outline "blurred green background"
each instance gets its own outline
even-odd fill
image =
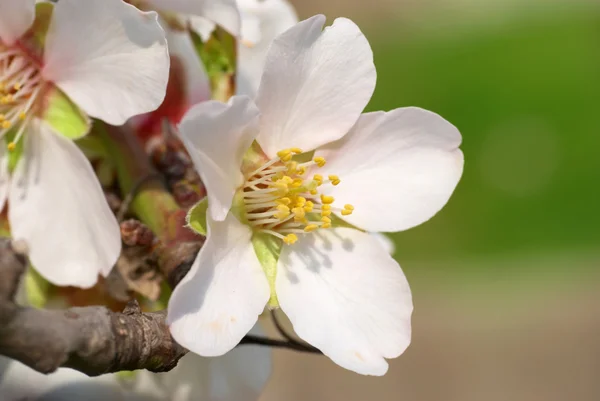
[[[390,372],[383,378],[364,378],[337,368],[329,360],[277,351],[275,374],[262,400],[410,400],[419,401],[558,400],[600,400],[600,112],[600,3],[596,1],[558,0],[424,0],[355,0],[335,1],[299,0],[295,3],[302,19],[320,12],[332,19],[346,15],[360,24],[373,47],[379,82],[368,110],[387,110],[404,106],[418,106],[437,112],[457,126],[463,134],[464,176],[448,205],[434,219],[419,227],[394,235],[397,258],[410,280],[415,300],[413,343],[404,355],[391,363]]]

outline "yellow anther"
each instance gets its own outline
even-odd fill
[[[310,190],[310,194],[313,195],[317,195],[318,193],[319,192],[315,189],[311,189],[313,190]]]
[[[286,244],[290,245],[295,243],[296,241],[297,243],[298,237],[294,234],[288,234],[283,238],[283,242]]]
[[[5,119],[5,115],[4,114],[0,114],[0,122],[4,121]]]
[[[298,222],[299,221],[303,221],[305,218],[305,210],[301,207],[295,207],[297,208],[293,208],[292,211],[294,214],[294,220]]]
[[[327,228],[331,228],[331,224],[329,223],[325,223],[321,225],[321,228],[325,229]]]
[[[306,172],[306,167],[302,166],[298,167],[298,168],[296,172],[297,175],[301,176],[305,174]]]
[[[290,210],[288,206],[280,204],[276,207],[277,211],[274,216],[278,219],[281,220],[285,219],[286,218],[290,215]]]
[[[317,167],[323,167],[326,163],[326,161],[324,157],[316,157],[312,160],[319,166]]]
[[[332,222],[330,218],[325,216],[324,215],[321,219],[321,220],[323,223],[327,223],[330,224]]]
[[[321,204],[321,209],[324,210],[328,211],[331,210],[331,205],[329,204],[323,204],[322,206]]]
[[[302,186],[303,184],[303,180],[299,178],[295,178],[297,179],[294,179],[290,186],[293,188],[298,188]]]
[[[279,181],[287,184],[291,184],[293,181],[293,180],[290,176],[284,175]]]
[[[295,147],[291,148],[288,150],[291,151],[293,153],[297,154],[301,154],[302,152],[303,151],[299,148]]]
[[[4,120],[1,125],[3,129],[7,129],[11,127],[12,124],[11,123],[9,120]]]
[[[20,83],[15,83],[13,86],[14,90],[18,91],[19,90],[22,88],[22,84]]]
[[[329,210],[322,210],[321,212],[321,216],[323,217],[327,217],[331,215],[333,213]]]
[[[7,149],[12,152],[13,151],[16,149],[16,143],[12,142],[9,142],[7,146]]]
[[[276,182],[272,184],[278,191],[278,192],[282,194],[286,194],[288,191],[288,186],[286,183],[282,182]]]
[[[321,194],[320,198],[322,203],[325,205],[330,204],[332,204],[334,201],[335,200],[334,197]]]
[[[22,110],[19,114],[19,116],[18,116],[20,120],[25,120],[26,116],[27,116],[25,112],[23,111]]]
[[[311,232],[317,230],[319,226],[315,224],[308,224],[304,229],[305,232]]]
[[[298,167],[298,163],[294,161],[291,161],[286,164],[288,174],[295,174],[297,171]]]
[[[287,197],[283,197],[276,200],[276,202],[286,206],[290,204],[291,203],[291,199]]]
[[[313,180],[317,182],[317,185],[321,185],[323,183],[323,179],[322,175],[318,174],[316,174],[313,176]]]
[[[308,200],[304,206],[304,210],[307,212],[312,212],[314,206],[313,202],[309,201]]]
[[[336,175],[329,175],[328,177],[331,182],[334,186],[339,184],[341,182],[338,176]]]
[[[345,204],[344,206],[344,210],[345,209],[353,211],[354,209],[354,207],[350,204]]]
[[[306,198],[302,197],[303,196],[298,196],[296,200],[296,205],[300,207],[304,206],[307,202]]]
[[[343,209],[341,212],[342,215],[344,216],[351,215],[353,211],[348,209]]]
[[[290,161],[292,157],[292,153],[290,149],[285,149],[278,152],[277,151],[277,155],[282,161],[286,162]]]

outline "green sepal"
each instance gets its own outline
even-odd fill
[[[357,230],[362,232],[366,232],[366,231],[355,226],[334,214],[332,214],[328,217],[331,219],[331,224],[332,228],[349,228]]]
[[[87,134],[91,128],[91,121],[89,117],[59,89],[55,87],[48,91],[45,97],[45,107],[41,118],[57,133],[62,135],[69,139],[74,140],[81,138]]]
[[[52,17],[54,6],[54,4],[47,2],[38,2],[35,7],[35,19],[33,23],[30,27],[19,40],[19,44],[35,59],[43,60],[43,51],[48,30]]]
[[[275,282],[277,273],[277,265],[283,245],[283,241],[275,236],[261,232],[253,234],[252,242],[255,252],[269,283],[270,293],[270,298],[268,302],[268,306],[273,309],[279,307],[275,286]]]
[[[187,214],[186,219],[187,226],[197,233],[206,236],[207,234],[207,218],[208,200],[205,196],[200,202],[190,208]]]
[[[234,37],[218,26],[209,39],[205,43],[198,34],[193,31],[189,32],[196,51],[200,59],[204,66],[210,82],[212,95],[213,100],[227,101],[235,92],[236,49],[236,41]]]
[[[43,308],[46,304],[50,296],[52,285],[39,274],[36,270],[29,266],[25,275],[25,288],[28,305],[37,308]]]

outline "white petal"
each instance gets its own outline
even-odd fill
[[[258,399],[271,373],[272,368],[271,363],[272,352],[270,348],[266,347],[244,345],[234,349],[221,357],[208,358],[189,353],[179,361],[178,366],[169,373],[155,374],[148,373],[165,393],[170,395],[169,400],[176,401],[252,401]],[[250,332],[251,334],[265,336],[258,324]],[[144,379],[145,383],[136,383],[136,387],[145,393],[153,394],[144,390],[148,383]],[[151,382],[149,387],[155,387]]]
[[[0,356],[0,396],[2,401],[21,400],[49,401],[68,400],[102,401],[107,400],[120,400],[122,391],[114,375],[106,375],[92,378],[80,372],[70,369],[62,368],[53,373],[45,375],[34,370],[19,362]]]
[[[0,0],[0,42],[10,46],[27,31],[34,21],[35,15],[35,0]]]
[[[297,334],[341,366],[361,374],[384,375],[388,367],[384,358],[394,358],[402,354],[410,343],[412,303],[410,288],[401,268],[373,236],[353,229],[338,228],[330,230],[322,230],[310,235],[303,235],[297,243],[283,248],[279,261],[276,282],[277,295],[282,309],[290,319]]]
[[[186,91],[186,100],[189,105],[193,105],[210,99],[210,84],[208,76],[188,33],[169,30],[166,34],[169,46],[169,51],[170,55],[178,60],[181,64],[184,76],[183,78],[185,87],[182,89]]]
[[[239,66],[237,76],[237,93],[254,97],[258,89],[263,71],[268,49],[275,38],[298,22],[298,18],[291,4],[284,0],[268,0],[264,1],[250,0],[238,1],[242,16],[242,41],[238,41],[238,54]],[[256,29],[257,22],[259,32],[251,34],[247,32]],[[252,39],[257,35],[259,39]]]
[[[404,108],[387,112],[365,113],[350,133],[341,140],[331,144],[316,153],[326,158],[327,164],[318,172],[325,175],[334,174],[340,175],[341,183],[335,187],[324,188],[323,192],[334,195],[339,205],[352,204],[355,208],[353,215],[342,217],[349,222],[368,231],[401,231],[425,222],[438,212],[447,202],[461,177],[463,166],[463,153],[458,149],[462,137],[455,127],[437,114],[418,108]]]
[[[333,25],[322,31],[325,20],[325,16],[315,16],[296,25],[275,39],[268,52],[256,102],[261,112],[261,132],[257,139],[267,154],[272,157],[282,148],[299,147],[307,151],[340,138],[354,125],[372,95],[376,80],[376,73],[371,49],[365,37],[352,21],[342,18],[336,19]]]
[[[258,110],[249,98],[242,96],[234,96],[227,104],[215,101],[204,102],[196,105],[187,112],[179,126],[181,137],[207,189],[209,201],[209,211],[213,219],[221,221],[225,218],[231,206],[235,191],[243,182],[243,177],[240,171],[243,156],[250,146],[255,137],[257,132]]]
[[[105,199],[104,193],[88,160],[74,143],[54,133],[45,124],[34,121],[29,132],[23,137],[25,149],[12,178],[9,199],[9,219],[13,238],[26,240],[31,262],[42,276],[54,284],[61,286],[91,287],[96,283],[98,274],[108,275],[121,251],[121,239],[119,226]]]
[[[209,40],[216,27],[215,23],[203,17],[197,16],[189,16],[189,22],[191,29],[199,35],[201,39],[205,42]]]
[[[169,58],[165,36],[154,12],[145,13],[121,0],[61,0],[55,6],[46,42],[43,76],[48,80],[53,81],[77,104],[90,115],[113,125],[121,125],[130,117],[156,109],[164,99],[169,71]]]
[[[8,196],[9,185],[9,177],[10,179],[8,168],[8,157],[6,147],[6,145],[2,139],[0,139],[0,213],[2,212]]]
[[[369,233],[376,239],[377,239],[380,244],[387,252],[389,254],[393,256],[396,248],[394,243],[387,235],[380,233]]]
[[[221,26],[235,36],[239,35],[240,29],[240,19],[235,0],[146,0],[145,2],[152,6],[154,9],[203,17]]]
[[[203,356],[220,356],[231,350],[255,324],[270,296],[269,285],[251,243],[251,230],[230,214],[223,222],[213,221],[207,216],[209,230],[207,239],[190,271],[176,288],[169,302],[168,319],[172,335],[177,342],[191,351]]]

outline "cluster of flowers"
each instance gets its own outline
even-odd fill
[[[266,307],[283,309],[298,335],[341,366],[362,374],[383,375],[388,367],[386,360],[400,355],[411,341],[412,296],[405,276],[376,233],[406,230],[428,220],[446,204],[462,174],[461,136],[456,128],[435,113],[412,107],[361,114],[373,94],[377,78],[371,48],[357,25],[341,17],[324,30],[325,18],[319,15],[298,23],[294,10],[285,0],[65,0],[54,3],[31,0],[0,0],[0,212],[6,204],[12,237],[26,242],[31,263],[43,277],[55,285],[88,288],[110,272],[121,251],[119,226],[106,201],[93,168],[76,143],[90,131],[94,119],[113,125],[124,125],[130,118],[152,112],[162,104],[169,78],[170,61],[175,57],[186,66],[182,71],[189,108],[178,125],[181,138],[207,189],[208,197],[189,213],[190,227],[202,226],[208,238],[189,273],[175,290],[169,302],[168,319],[174,339],[201,357],[228,354],[254,326]],[[217,25],[237,38],[236,94],[225,103],[211,100],[208,78],[189,34],[208,40]],[[260,375],[250,387],[260,387],[267,378]],[[250,371],[254,362],[245,360]]]

